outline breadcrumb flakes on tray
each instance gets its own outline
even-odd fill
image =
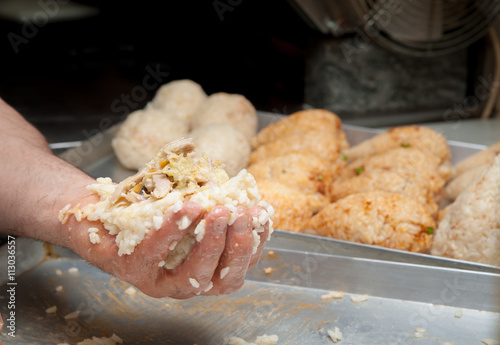
[[[277,335],[267,335],[265,334],[261,336],[257,336],[254,342],[250,343],[241,338],[237,337],[230,337],[228,345],[275,345],[279,339]]]
[[[331,291],[326,294],[320,296],[322,300],[337,299],[343,299],[343,292],[341,291]]]
[[[355,303],[359,303],[364,302],[368,300],[368,295],[361,295],[351,294],[351,300]]]
[[[77,345],[111,345],[122,344],[123,340],[115,334],[114,334],[110,337],[103,337],[99,338],[94,336],[94,337],[85,340],[81,342],[77,343]]]
[[[343,337],[342,333],[338,327],[336,327],[332,330],[327,330],[328,335],[332,341],[332,342],[337,343],[343,340]]]
[[[427,330],[423,328],[416,328],[414,333],[414,337],[417,338],[423,338],[426,334]]]
[[[482,339],[481,342],[486,345],[498,345],[499,343],[499,342],[493,339],[485,338],[486,339]]]
[[[124,292],[126,295],[131,296],[135,295],[137,291],[136,289],[132,287],[128,287]]]

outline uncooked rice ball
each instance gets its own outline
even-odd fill
[[[492,165],[486,171],[458,196],[454,203],[449,206],[442,220],[439,224],[431,250],[431,254],[492,265],[500,266],[500,257],[498,253],[500,242],[500,155],[497,155]]]
[[[194,114],[202,103],[206,100],[207,96],[200,85],[190,80],[185,79],[170,82],[160,87],[156,93],[151,103],[153,107],[166,113],[174,115],[189,125]]]
[[[244,134],[248,141],[257,133],[258,120],[254,106],[242,95],[236,94],[229,94],[221,92],[210,95],[197,111],[196,115],[193,117],[192,124],[193,129],[210,124],[219,123],[227,123],[233,125],[239,131]]]
[[[144,166],[157,152],[162,147],[169,142],[187,136],[188,132],[188,127],[185,123],[173,116],[161,112],[153,108],[136,111],[130,114],[122,124],[116,136],[112,141],[112,146],[117,157],[121,164],[126,168],[138,170]]]
[[[207,154],[211,157],[219,161],[223,164],[226,171],[230,177],[236,176],[238,172],[247,167],[250,151],[250,146],[244,135],[229,124],[212,124],[200,127],[192,131],[189,135],[194,141],[198,148],[198,152]]]

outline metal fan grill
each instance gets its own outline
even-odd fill
[[[359,34],[381,45],[394,51],[415,56],[432,56],[449,54],[467,47],[485,35],[499,17],[500,11],[500,0],[352,0],[348,1],[336,0],[295,0],[294,5],[319,29],[323,32],[339,36],[346,33],[352,33]]]

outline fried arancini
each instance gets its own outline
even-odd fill
[[[432,241],[431,233],[435,227],[434,220],[428,211],[418,202],[412,198],[399,193],[375,191],[350,195],[324,208],[304,225],[303,232],[310,232],[305,229],[311,230],[322,236],[362,243],[415,252],[424,252],[428,250]]]
[[[436,156],[440,161],[440,165],[443,165],[443,178],[447,179],[451,177],[451,151],[444,136],[440,133],[430,128],[421,126],[404,126],[400,127],[395,127],[388,130],[343,151],[350,161],[370,156],[400,147],[413,148],[417,148],[426,153]]]
[[[464,173],[465,171],[473,169],[481,165],[485,164],[489,164],[495,159],[496,155],[500,153],[500,142],[498,142],[490,146],[485,149],[478,152],[457,163],[455,166],[455,176],[458,176]]]
[[[329,204],[329,200],[326,196],[326,190],[339,173],[341,168],[340,164],[331,164],[320,158],[302,153],[290,153],[282,156],[266,158],[251,165],[247,168],[248,172],[254,176],[258,180],[268,179],[269,180],[275,180],[283,184],[297,189],[308,196],[313,212],[317,212],[321,208]]]
[[[349,164],[342,172],[339,178],[339,182],[372,170],[377,169],[392,171],[410,177],[414,176],[415,180],[419,176],[428,180],[430,184],[431,190],[436,197],[441,197],[445,181],[439,172],[440,162],[439,158],[433,155],[426,154],[419,149],[410,147],[404,148],[400,147],[371,156],[359,159]]]
[[[467,260],[492,265],[500,266],[500,257],[498,253],[500,241],[500,156],[499,154],[482,175],[466,188],[448,208],[438,226],[430,254],[448,257],[460,260]]]
[[[272,157],[277,157],[291,153],[303,153],[323,159],[329,162],[334,162],[340,157],[341,146],[334,134],[323,130],[309,130],[302,132],[297,132],[275,140],[260,146],[250,154],[249,164],[253,164],[257,161]]]
[[[339,182],[335,182],[329,186],[328,194],[331,201],[336,201],[352,194],[373,191],[377,191],[398,192],[414,198],[428,209],[431,214],[435,213],[438,209],[429,181],[421,175],[413,173],[409,174],[403,170],[398,171],[394,171],[382,169],[374,169],[365,171],[349,179]]]
[[[334,134],[338,140],[341,148],[344,149],[348,147],[348,143],[342,130],[342,126],[340,118],[335,114],[329,111],[322,109],[312,109],[299,111],[289,115],[278,121],[269,125],[261,130],[251,141],[252,148],[256,149],[260,146],[282,138],[291,134],[300,133],[311,130],[324,130]]]
[[[274,180],[257,180],[257,185],[262,199],[269,203],[274,209],[274,215],[272,218],[274,228],[287,231],[298,232],[311,217],[313,213],[309,205],[308,197],[296,189],[285,185]]]
[[[257,134],[258,120],[256,110],[250,101],[242,95],[238,94],[231,94],[220,92],[210,95],[200,106],[192,119],[192,127],[193,129],[210,124],[221,123],[228,123],[232,125],[238,130],[245,135],[248,141]]]

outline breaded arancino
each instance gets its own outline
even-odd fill
[[[439,172],[439,158],[433,155],[426,154],[419,149],[410,147],[406,148],[400,147],[371,156],[359,159],[349,164],[342,172],[338,181],[340,182],[361,174],[364,172],[378,169],[392,171],[410,178],[418,179],[420,177],[424,178],[429,182],[431,190],[435,197],[441,198],[445,181]]]
[[[351,162],[361,158],[364,158],[385,152],[398,148],[416,148],[427,154],[435,156],[439,159],[439,172],[446,181],[451,178],[453,174],[451,163],[451,152],[445,137],[440,133],[428,127],[418,126],[409,126],[395,127],[388,130],[343,151],[343,152]]]
[[[287,231],[298,232],[303,226],[313,215],[307,196],[296,189],[283,184],[274,180],[257,180],[257,184],[261,198],[274,207],[274,215],[272,218],[274,228]]]
[[[251,141],[252,148],[255,149],[262,145],[264,145],[281,138],[298,132],[302,133],[311,130],[323,130],[335,134],[340,142],[340,146],[343,148],[347,148],[348,144],[342,129],[341,119],[335,114],[327,110],[321,109],[312,109],[310,110],[304,110],[293,113],[276,122],[269,125],[261,130]]]
[[[310,130],[302,132],[296,132],[270,142],[260,146],[251,153],[249,161],[249,165],[261,160],[272,157],[277,157],[291,153],[303,153],[323,159],[329,162],[334,162],[339,158],[342,147],[335,135],[324,130]]]
[[[252,174],[257,181],[262,180],[272,180],[277,181],[287,186],[294,188],[307,195],[313,212],[316,212],[331,202],[327,196],[327,186],[329,186],[338,174],[341,168],[341,163],[335,164],[331,164],[320,158],[302,153],[292,153],[281,156],[266,158],[258,161],[247,168],[248,172]]]
[[[429,181],[421,175],[413,173],[408,173],[404,170],[394,171],[383,169],[374,169],[370,170],[362,171],[357,175],[342,181],[335,182],[329,185],[328,194],[332,202],[336,201],[352,194],[379,190],[389,192],[398,192],[414,198],[421,203],[433,214],[438,211],[438,206],[434,197]]]
[[[400,193],[376,191],[350,195],[337,201],[324,208],[310,219],[304,226],[302,231],[310,234],[311,230],[321,236],[362,243],[415,252],[425,252],[430,248],[432,241],[432,233],[435,227],[435,223],[430,213],[418,202],[412,198]]]

